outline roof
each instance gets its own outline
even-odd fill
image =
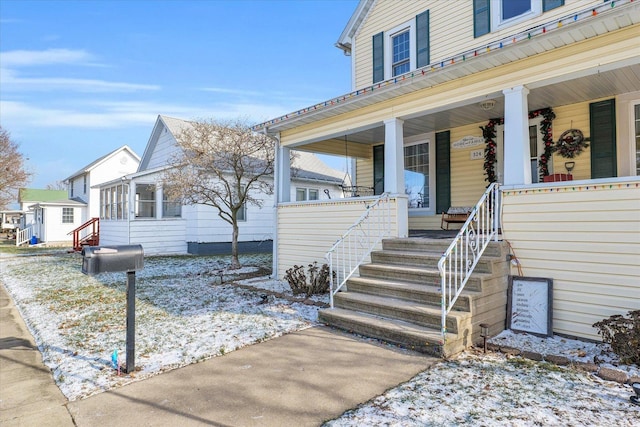
[[[605,34],[640,22],[640,2],[627,1],[609,2],[558,18],[518,33],[484,44],[399,76],[361,88],[351,92],[272,119],[254,126],[254,130],[266,131],[273,134],[347,113],[406,94],[478,73],[485,70],[504,65]],[[366,15],[368,0],[362,0],[338,42],[343,44],[342,49],[350,49],[349,41]]]
[[[139,165],[138,172],[146,170],[152,155],[154,152],[162,131],[164,129],[168,130],[173,136],[175,138],[179,135],[182,130],[191,127],[190,121],[163,115],[158,115],[152,131],[146,146]]]
[[[127,151],[140,162],[140,158],[129,146],[125,145],[95,160],[68,177],[63,181],[69,181],[76,177],[84,174],[89,172],[104,161],[114,156],[122,151]]]
[[[346,55],[351,55],[352,40],[361,24],[364,20],[375,0],[360,0],[360,1],[346,26],[335,45],[337,47],[343,50]]]
[[[30,202],[48,202],[58,200],[67,200],[67,190],[53,190],[39,189],[19,188],[18,201],[19,203]]]
[[[28,208],[31,210],[35,209],[39,207],[50,207],[54,206],[71,207],[84,207],[88,204],[77,200],[67,199],[63,200],[59,200],[43,202],[39,202],[32,205]]]

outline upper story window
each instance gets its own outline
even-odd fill
[[[83,194],[87,194],[87,176],[86,173],[83,177]]]
[[[402,32],[398,35],[392,36],[393,55],[392,64],[392,77],[403,74],[410,71],[410,33],[408,30]]]
[[[379,33],[373,36],[373,84],[411,71],[429,64],[430,60],[429,19],[429,11],[425,11],[417,16],[412,20],[396,27],[388,31]]]
[[[564,5],[564,0],[473,0],[474,20],[474,37],[478,37],[491,32],[526,20],[540,15],[542,13]]]

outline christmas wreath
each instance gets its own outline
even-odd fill
[[[554,146],[554,151],[565,158],[573,158],[580,154],[589,145],[585,142],[583,133],[577,129],[569,129],[561,134],[559,139]]]

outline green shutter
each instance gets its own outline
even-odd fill
[[[430,46],[429,23],[429,12],[428,10],[416,16],[416,36],[417,56],[416,67],[419,68],[426,66],[430,63]]]
[[[384,34],[382,32],[373,36],[373,84],[384,80],[384,57],[383,38]]]
[[[601,178],[613,177],[617,176],[616,142],[615,111],[615,100],[612,99],[604,101],[596,102],[590,104],[590,129],[591,175],[592,179]]]
[[[490,0],[473,0],[474,29],[474,37],[479,37],[490,32]]]
[[[554,9],[558,7],[564,6],[564,0],[543,0],[543,12],[545,12]]]
[[[384,191],[384,145],[378,145],[373,147],[373,179],[374,195],[381,195]]]
[[[436,185],[436,213],[446,212],[451,204],[451,194],[450,139],[450,131],[436,133],[435,139],[436,143],[435,149]]]

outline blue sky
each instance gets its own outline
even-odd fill
[[[28,187],[39,188],[64,179],[85,165],[125,144],[142,156],[158,114],[187,119],[244,117],[253,122],[261,122],[350,91],[350,60],[334,45],[357,5],[357,0],[220,1],[206,0],[127,0],[97,1],[2,0],[0,7],[0,126],[9,131],[27,160],[27,166],[35,175]]]

